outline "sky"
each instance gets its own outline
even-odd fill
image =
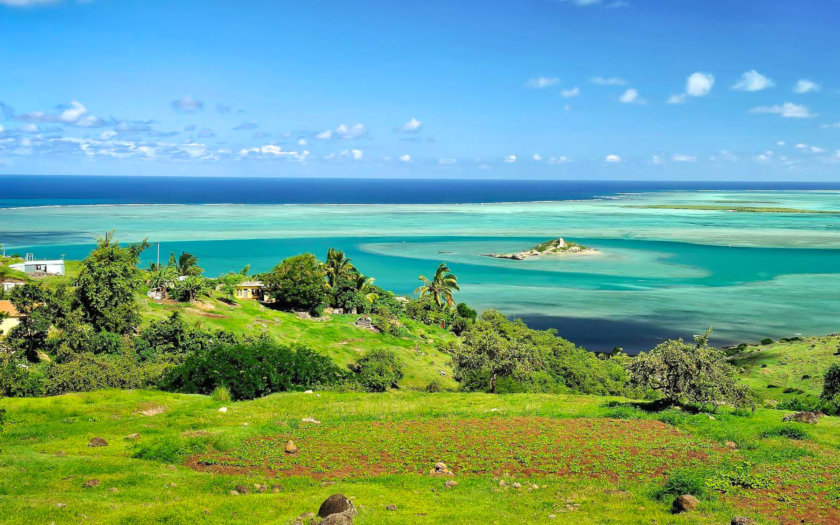
[[[439,178],[839,181],[840,171],[840,7],[835,0],[382,0],[232,1],[223,0],[0,0],[0,174],[63,174]]]

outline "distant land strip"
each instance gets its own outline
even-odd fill
[[[626,205],[623,207],[637,208],[660,209],[677,209],[694,210],[725,211],[751,213],[780,213],[803,214],[840,214],[840,211],[822,210],[812,210],[791,208],[777,207],[726,206],[722,205],[699,205],[677,204],[651,204],[649,205]]]

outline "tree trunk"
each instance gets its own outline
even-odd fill
[[[497,376],[495,373],[491,375],[489,391],[491,393],[495,393]]]

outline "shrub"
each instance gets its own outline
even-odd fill
[[[379,349],[375,349],[367,352],[357,363],[358,377],[358,382],[370,392],[384,392],[389,388],[398,386],[398,381],[403,378],[403,365],[399,360],[395,352],[389,350]]]
[[[824,382],[823,390],[820,397],[824,400],[836,400],[840,394],[840,364],[832,364],[826,372]]]
[[[172,464],[177,463],[189,455],[201,452],[206,449],[206,444],[196,439],[185,440],[180,438],[162,438],[147,444],[137,445],[132,456],[133,458],[164,462]]]
[[[773,343],[774,342],[773,339],[769,338],[765,338],[760,341],[761,346],[762,345],[769,345]]]
[[[46,389],[48,394],[55,395],[71,392],[80,392],[108,388],[117,388],[124,389],[154,386],[173,364],[164,360],[158,360],[142,362],[130,348],[119,355],[96,355],[90,352],[78,354],[62,362],[54,362],[49,364],[46,370]]]
[[[277,304],[281,308],[296,310],[303,310],[313,313],[327,301],[329,291],[325,279],[325,271],[322,263],[311,254],[301,254],[284,260],[262,277],[266,292]]]
[[[212,391],[211,396],[214,401],[221,402],[229,402],[231,399],[231,394],[229,389],[223,385],[218,386]]]
[[[790,425],[783,426],[780,426],[766,431],[761,435],[764,437],[782,437],[794,440],[802,440],[810,438],[808,432],[802,427]]]
[[[440,382],[436,379],[430,382],[424,389],[425,392],[430,393],[435,393],[442,392],[444,389]]]
[[[0,397],[35,397],[43,394],[44,388],[42,379],[32,368],[28,363],[11,355],[7,354],[0,358]]]
[[[175,311],[169,318],[152,322],[141,333],[136,343],[138,353],[146,357],[150,357],[156,354],[165,354],[184,355],[203,350],[222,343],[236,343],[236,336],[230,332],[202,330],[185,322],[179,312]]]
[[[224,344],[189,356],[181,365],[174,369],[162,383],[164,389],[209,395],[219,386],[226,386],[234,400],[252,399],[273,393],[300,388],[308,388],[340,382],[346,379],[347,373],[336,366],[330,359],[304,347],[293,347],[278,345],[268,340],[259,340],[252,343]]]
[[[767,475],[751,473],[752,464],[746,461],[730,469],[726,469],[716,473],[705,482],[707,488],[725,493],[734,488],[765,489],[772,487],[773,483],[772,479]]]
[[[689,468],[681,468],[673,471],[669,474],[668,479],[663,487],[656,492],[656,498],[661,499],[677,496],[685,494],[690,494],[699,497],[703,496],[706,492],[706,484],[711,472],[705,469]]]

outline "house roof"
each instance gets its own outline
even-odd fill
[[[20,313],[12,303],[11,301],[7,300],[0,300],[0,312],[8,314],[12,317],[19,317]]]
[[[238,287],[262,287],[263,283],[259,281],[246,281],[244,282],[240,283],[236,286]]]

